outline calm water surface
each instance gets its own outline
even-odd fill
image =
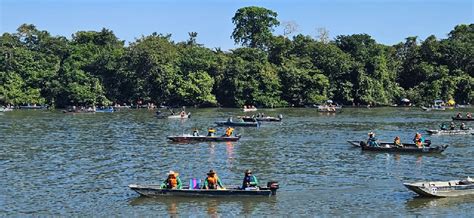
[[[193,117],[188,121],[155,119],[153,110],[131,110],[108,114],[63,114],[59,111],[17,111],[0,113],[0,211],[0,215],[111,215],[142,216],[165,215],[195,216],[219,214],[224,215],[400,215],[437,215],[472,216],[474,209],[474,197],[446,199],[420,199],[403,187],[402,182],[421,180],[446,180],[474,176],[474,136],[429,136],[434,144],[450,144],[449,148],[441,155],[428,155],[369,153],[351,147],[345,140],[365,140],[368,131],[375,131],[380,140],[390,140],[398,134],[405,141],[410,141],[415,132],[438,127],[441,121],[450,121],[450,116],[460,111],[466,112],[472,109],[425,112],[418,109],[377,108],[373,109],[346,109],[341,113],[333,115],[319,113],[311,109],[280,109],[259,111],[271,115],[283,114],[285,120],[280,124],[265,124],[258,128],[236,128],[236,132],[244,135],[238,143],[225,143],[171,144],[166,139],[166,135],[190,132],[194,128],[200,128],[202,132],[215,121],[242,114],[238,109],[191,109]],[[250,198],[143,198],[126,187],[132,183],[160,183],[166,176],[167,171],[174,170],[179,172],[184,182],[193,177],[204,178],[207,171],[212,168],[216,170],[225,185],[239,185],[245,169],[250,168],[263,184],[272,179],[280,182],[280,188],[276,197]]]

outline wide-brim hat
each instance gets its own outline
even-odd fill
[[[173,171],[169,171],[167,175],[170,176],[171,175],[178,176],[178,173]]]
[[[208,175],[212,175],[217,173],[213,170],[211,170],[206,174]]]
[[[375,133],[373,132],[369,132],[368,135],[375,135]]]

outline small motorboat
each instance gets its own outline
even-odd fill
[[[404,183],[403,185],[421,196],[428,197],[453,197],[469,195],[474,195],[474,179],[468,177],[462,180],[440,181],[432,181],[409,183]]]
[[[434,135],[467,135],[474,134],[474,130],[470,128],[466,130],[426,130],[427,133]]]
[[[181,135],[169,136],[167,138],[172,141],[175,142],[182,142],[180,143],[187,142],[204,142],[208,141],[213,142],[232,141],[238,141],[241,137],[240,135],[232,136],[229,137],[225,136],[194,136],[190,134],[185,134]]]
[[[243,111],[244,112],[252,112],[257,111],[257,108],[254,106],[244,106]]]
[[[474,118],[466,118],[452,117],[452,120],[459,121],[474,121]]]
[[[281,122],[283,117],[281,114],[277,117],[265,116],[239,116],[237,117],[241,119],[245,122],[280,122]]]
[[[214,123],[219,126],[226,126],[243,127],[258,127],[260,126],[260,122],[243,122],[225,121],[218,121]]]
[[[112,107],[107,107],[109,108],[97,109],[96,108],[95,112],[100,113],[112,113],[116,110]]]
[[[186,113],[185,111],[181,111],[179,114],[175,115],[172,115],[166,117],[169,119],[186,119],[191,118],[191,112]]]
[[[8,112],[13,111],[13,109],[8,107],[0,107],[0,112]]]
[[[150,197],[167,197],[176,196],[199,197],[210,197],[247,196],[272,196],[276,195],[276,191],[280,188],[277,182],[268,182],[266,187],[261,187],[253,189],[241,189],[238,187],[213,190],[215,189],[193,189],[189,186],[185,186],[181,189],[162,189],[160,184],[145,185],[133,184],[129,185],[129,188],[143,196]]]
[[[431,146],[431,142],[428,140],[426,140],[426,146],[422,148],[417,147],[415,144],[411,143],[403,143],[403,146],[401,147],[396,146],[394,143],[386,142],[378,142],[379,147],[376,147],[368,146],[366,142],[364,141],[348,141],[348,144],[349,143],[355,147],[359,147],[364,151],[385,152],[408,153],[441,153],[450,145]]]

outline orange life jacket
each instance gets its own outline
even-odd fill
[[[217,184],[218,178],[215,174],[214,176],[209,176],[207,177],[208,185],[212,186],[216,186]]]
[[[234,129],[232,128],[228,128],[225,133],[226,136],[231,136],[233,132]]]
[[[169,177],[168,180],[168,185],[170,188],[174,188],[177,187],[177,178],[175,177]]]

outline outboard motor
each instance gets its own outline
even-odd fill
[[[283,116],[282,114],[279,114],[278,117],[280,121],[282,120]]]
[[[431,144],[431,140],[427,139],[425,140],[426,146],[427,147],[429,147]]]
[[[276,190],[279,189],[279,185],[277,181],[271,181],[267,183],[267,187],[271,190],[271,195],[276,195]]]
[[[368,144],[364,141],[360,141],[360,146],[362,147],[366,147],[367,145]]]

